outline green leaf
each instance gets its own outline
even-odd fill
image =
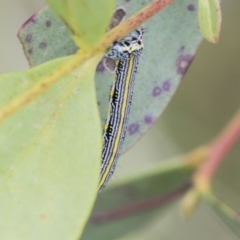
[[[205,38],[209,41],[213,43],[217,43],[219,39],[220,30],[221,26],[221,11],[220,4],[219,0],[198,0],[198,7],[199,5],[198,13],[199,25],[202,33],[204,37]]]
[[[116,239],[135,231],[150,221],[164,210],[166,209],[165,205],[176,199],[184,193],[188,189],[191,176],[194,170],[193,166],[183,159],[173,160],[167,161],[156,166],[150,171],[133,177],[107,189],[100,194],[95,205],[93,212],[82,236],[81,240],[99,239],[110,240]]]
[[[143,25],[146,29],[144,40],[145,48],[140,58],[140,62],[134,88],[134,92],[128,130],[125,139],[123,150],[124,151],[136,142],[156,120],[163,111],[175,92],[180,81],[183,77],[193,59],[197,48],[202,38],[198,28],[196,7],[197,9],[197,0],[181,0],[174,3]],[[69,31],[63,23],[52,13],[50,9],[46,8],[37,14],[31,17],[28,21],[20,30],[18,36],[23,45],[24,51],[32,67],[54,58],[67,55],[73,54],[77,48],[71,38]],[[98,101],[102,124],[104,124],[107,115],[109,92],[114,76],[108,72],[102,63],[100,63],[96,75],[96,82]],[[143,7],[141,1],[127,1],[119,0],[117,3],[118,7],[122,7],[122,12],[125,11],[127,17],[131,16],[135,12]],[[152,2],[152,0],[147,0],[146,4]],[[50,21],[52,24],[45,24]]]
[[[91,0],[47,0],[47,2],[54,11],[66,24],[69,28],[77,45],[83,48],[87,48],[93,45],[98,42],[106,30],[110,22],[114,6],[115,6],[115,1],[111,0],[97,0],[99,1]]]
[[[238,213],[220,199],[216,197],[213,193],[209,193],[209,194],[204,195],[204,199],[211,208],[224,223],[240,238],[240,214]]]
[[[96,100],[94,72],[100,57],[96,57],[87,62],[57,83],[43,94],[6,120],[0,124],[0,150],[1,156],[0,169],[1,173],[0,178],[0,239],[76,239],[82,231],[88,218],[97,193],[102,143],[101,142],[101,129]],[[26,91],[43,77],[50,73],[56,68],[68,61],[70,57],[52,61],[40,66],[24,72],[1,75],[0,80],[1,93],[0,98],[0,107],[4,106],[13,98]]]

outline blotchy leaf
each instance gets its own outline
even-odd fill
[[[110,240],[117,239],[125,235],[135,231],[143,225],[147,223],[162,210],[167,208],[165,205],[176,199],[184,193],[189,188],[189,184],[194,167],[182,159],[183,160],[169,161],[161,164],[150,171],[143,174],[138,175],[116,185],[106,189],[98,198],[92,214],[83,234],[81,240],[99,239]]]
[[[183,0],[175,2],[144,25],[146,31],[144,35],[144,42],[145,48],[141,56],[135,83],[133,99],[128,128],[123,148],[124,151],[137,141],[155,121],[163,111],[173,95],[180,81],[186,72],[194,57],[195,52],[202,38],[198,29],[197,16],[197,0]],[[36,65],[56,57],[72,54],[77,48],[72,40],[68,30],[58,18],[47,8],[30,18],[30,19],[20,30],[18,36],[23,45],[25,53],[31,66]],[[102,124],[104,124],[107,115],[109,90],[114,76],[107,71],[104,64],[100,63],[96,75],[96,83],[98,100]],[[143,6],[141,1],[133,1],[117,0],[117,6],[122,8],[121,13],[125,11],[127,17],[140,10]],[[146,4],[152,2],[152,0],[146,0]]]
[[[109,24],[115,4],[115,1],[111,0],[57,0],[47,0],[47,2],[58,16],[67,24],[72,34],[77,45],[83,48],[87,48],[95,44],[101,38],[103,34],[106,30]]]
[[[44,7],[41,9],[22,25],[22,27],[19,31],[18,36],[23,45],[24,52],[29,62],[30,66],[35,66],[45,62],[52,59],[73,54],[77,51],[77,47],[72,39],[70,31],[58,17],[54,15],[50,8]]]
[[[89,215],[96,196],[99,174],[101,151],[101,129],[97,106],[94,79],[95,67],[99,60],[99,56],[90,60],[50,88],[43,94],[6,120],[0,124],[0,173],[0,239],[76,239],[83,229]],[[25,72],[8,74],[0,77],[1,94],[0,99],[0,107],[5,106],[11,99],[24,92],[54,69],[69,60],[69,57],[55,60]]]
[[[198,15],[200,28],[203,35],[207,40],[213,43],[217,43],[219,38],[220,31],[221,25],[221,11],[220,4],[219,0],[197,0],[199,1],[198,5],[199,5]]]
[[[210,193],[206,195],[205,194],[204,199],[211,208],[224,223],[240,238],[240,215],[229,206],[220,199],[215,196],[211,193]]]

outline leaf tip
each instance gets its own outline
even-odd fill
[[[201,193],[198,191],[199,190],[194,188],[187,192],[187,193],[184,197],[182,201],[181,202],[180,206],[180,210],[184,218],[188,218],[193,212],[197,207],[201,196]]]

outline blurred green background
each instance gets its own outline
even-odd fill
[[[142,139],[120,159],[116,172],[113,177],[112,182],[117,181],[135,173],[152,167],[159,162],[190,150],[213,139],[221,130],[239,108],[240,98],[240,31],[239,27],[240,19],[240,0],[224,0],[222,2],[223,20],[220,43],[216,45],[203,41],[199,48],[194,61],[172,100],[161,117]],[[151,236],[151,239],[182,240],[233,240],[238,239],[216,216],[206,205],[201,204],[195,213],[186,221],[181,217],[177,203],[173,208],[158,218],[153,220],[151,224],[152,233],[154,234],[154,229],[162,229],[161,236]],[[0,0],[0,28],[1,34],[0,57],[0,73],[22,70],[29,67],[23,53],[22,48],[16,36],[18,30],[22,23],[44,4],[44,0]],[[233,208],[240,212],[240,143],[238,142],[219,169],[213,181],[213,186],[215,194],[222,198]],[[150,237],[143,234],[141,239],[150,239]]]

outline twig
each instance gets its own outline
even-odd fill
[[[194,177],[194,182],[197,188],[198,188],[204,192],[209,192],[211,187],[210,186],[211,181],[214,174],[226,155],[233,146],[240,136],[240,110],[236,115],[223,131],[216,139],[216,140],[212,142],[209,146],[209,150],[208,155],[206,160],[199,169],[196,173]]]

